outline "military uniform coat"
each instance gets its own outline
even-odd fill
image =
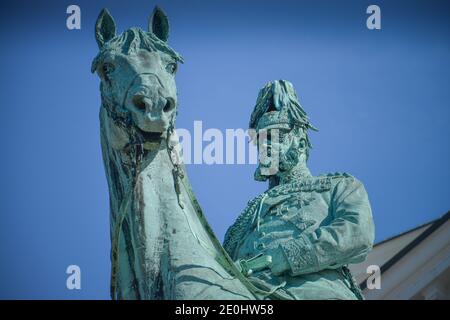
[[[249,259],[265,252],[269,249],[281,248],[289,264],[289,270],[278,276],[273,275],[269,268],[255,273],[251,277],[263,282],[270,287],[281,286],[281,289],[295,299],[353,299],[357,298],[353,281],[344,271],[347,265],[364,261],[373,244],[374,238],[374,228],[370,204],[363,184],[355,178],[347,174],[331,174],[322,176],[302,178],[292,182],[271,188],[251,201],[225,235],[224,247],[234,260]]]

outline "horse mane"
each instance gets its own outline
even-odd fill
[[[156,37],[152,32],[146,32],[139,28],[131,28],[116,36],[107,42],[105,44],[98,54],[94,59],[92,63],[91,70],[92,74],[96,71],[99,64],[104,58],[108,54],[112,52],[116,52],[128,55],[129,54],[136,53],[138,49],[143,49],[151,51],[158,51],[163,52],[171,56],[175,61],[183,63],[184,61],[181,55],[174,50],[165,42]]]

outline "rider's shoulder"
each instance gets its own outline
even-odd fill
[[[313,178],[320,179],[331,179],[335,181],[339,181],[344,179],[349,180],[355,180],[356,178],[352,175],[346,172],[337,172],[333,173],[327,173],[318,175]]]
[[[337,192],[342,191],[342,192],[346,190],[349,192],[352,190],[365,190],[363,183],[359,179],[352,175],[348,173],[344,172],[337,172],[333,173],[324,174],[317,177],[330,179],[331,188],[330,189],[332,192],[333,190]]]
[[[356,178],[355,176],[350,174],[346,172],[335,172],[333,173],[328,173],[319,175],[314,178],[319,179],[327,179],[330,183],[332,187],[332,188],[337,186],[346,187],[355,187],[361,185],[362,185],[361,181]]]

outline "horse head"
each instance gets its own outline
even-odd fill
[[[209,226],[193,193],[182,163],[181,150],[174,127],[177,110],[177,100],[175,80],[177,64],[183,60],[167,43],[169,28],[167,16],[156,7],[150,19],[148,32],[134,27],[117,36],[115,21],[106,9],[101,12],[96,22],[95,35],[100,51],[93,61],[92,72],[99,74],[102,103],[100,110],[100,130],[103,158],[110,195],[111,227],[111,295],[113,299],[210,299],[214,298],[231,299],[252,299],[252,295],[239,279],[229,276],[229,269],[235,270],[233,274],[240,274],[233,262],[227,255]]]
[[[103,9],[96,22],[95,35],[100,51],[93,62],[91,71],[97,73],[102,81],[100,87],[102,99],[102,105],[106,110],[114,125],[122,124],[122,128],[128,129],[132,128],[141,140],[159,139],[165,136],[169,128],[174,124],[177,106],[177,93],[175,81],[175,76],[178,62],[182,62],[181,56],[168,46],[169,25],[167,15],[157,6],[150,18],[147,32],[139,28],[131,28],[118,35],[116,33],[116,25],[108,10]]]

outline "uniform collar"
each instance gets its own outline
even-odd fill
[[[312,176],[309,169],[305,166],[298,168],[294,168],[289,174],[285,176],[280,178],[280,185],[287,184],[292,182],[309,178],[313,177]]]

